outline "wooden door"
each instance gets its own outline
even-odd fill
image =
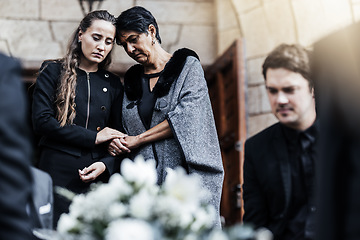
[[[209,92],[211,100],[219,138],[221,149],[225,174],[221,206],[221,214],[225,220],[225,225],[229,226],[241,221],[243,213],[241,188],[242,184],[242,173],[244,157],[244,142],[246,138],[246,125],[245,96],[246,92],[243,41],[239,39],[232,44],[223,55],[218,58],[212,65],[205,70],[206,78],[208,82]]]

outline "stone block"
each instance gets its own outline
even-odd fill
[[[248,93],[247,97],[248,107],[248,113],[251,115],[264,113],[272,111],[271,110],[264,83],[263,85],[260,85],[252,87],[248,87]]]
[[[80,22],[80,21],[84,16],[80,6],[79,1],[69,0],[41,0],[41,19],[46,20],[59,20],[72,21],[76,21]]]
[[[104,0],[101,5],[101,9],[105,9],[107,10],[116,17],[123,11],[128,9],[134,6],[134,1],[132,0]]]
[[[1,18],[13,18],[20,19],[18,18],[27,19],[38,19],[39,17],[39,1],[41,0],[16,0],[18,1],[10,0],[0,0],[0,14]]]
[[[56,39],[55,41],[59,43],[62,49],[62,53],[65,54],[66,52],[67,47],[72,36],[72,35],[77,28],[79,24],[80,23],[76,21],[70,22],[65,22],[61,21],[63,22],[51,22],[51,28],[53,35]]]
[[[264,129],[279,121],[275,117],[272,113],[266,113],[264,114],[257,115],[251,116],[249,117],[247,123],[247,136],[248,138],[258,133]]]
[[[234,6],[237,10],[237,12],[241,14],[242,13],[250,10],[260,6],[261,5],[261,1],[259,0],[231,0]]]
[[[271,34],[266,17],[265,18],[265,13],[263,8],[257,8],[247,13],[245,13],[240,15],[240,19],[241,27],[243,31],[243,36],[246,41],[246,49],[247,57],[256,57],[266,55],[269,51],[273,49],[276,44],[273,38],[269,37]]]
[[[356,22],[360,21],[360,1],[359,3],[353,4],[352,8],[354,17],[354,22]]]
[[[268,1],[264,3],[264,10],[266,17],[268,27],[271,34],[270,36],[276,46],[282,43],[294,43],[297,41],[296,36],[295,24],[290,4],[288,0],[274,0],[272,1]]]
[[[50,58],[57,58],[62,57],[61,46],[52,38],[50,26],[48,22],[38,21],[12,20],[0,20],[0,24],[2,27],[2,33],[1,38],[7,40],[11,54],[15,57],[23,59],[38,60],[42,60]]]
[[[165,50],[170,51],[171,47],[172,46],[178,43],[179,39],[180,39],[181,29],[181,25],[177,24],[159,24],[160,37],[161,37],[162,42],[162,46]]]
[[[315,41],[331,32],[341,28],[352,23],[352,15],[349,1],[333,0],[320,0],[316,1],[310,0],[291,0],[294,11],[294,14],[296,23],[296,27],[298,31],[297,35],[299,36],[299,43],[304,46],[308,46],[314,43]]]
[[[235,8],[233,6],[231,0],[217,0],[216,2],[217,16],[217,27],[218,31],[223,31],[236,28],[239,29],[239,25],[237,16],[237,12]]]
[[[194,25],[186,25],[182,27],[181,32],[179,36],[179,41],[168,50],[172,53],[176,50],[180,48],[186,47],[191,49],[195,51],[199,55],[202,65],[209,65],[213,63],[216,57],[216,48],[215,50],[216,42],[215,27],[210,26]]]
[[[218,32],[217,51],[219,57],[223,52],[227,50],[232,43],[237,39],[241,38],[241,34],[239,29],[237,28],[233,28],[235,29],[231,29]]]
[[[262,74],[262,66],[264,62],[265,58],[266,57],[260,57],[258,58],[252,59],[248,59],[246,63],[246,68],[247,72],[246,73],[248,84],[248,86],[255,85],[264,84],[264,78]]]
[[[9,49],[7,44],[5,40],[0,40],[0,53],[7,55],[10,55]]]
[[[172,24],[176,23],[181,24],[195,24],[214,25],[216,21],[215,14],[214,4],[211,2],[204,2],[182,1],[165,1],[143,0],[136,1],[137,5],[143,6],[151,12],[157,20],[158,24],[163,23]]]

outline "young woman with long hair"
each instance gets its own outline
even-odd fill
[[[125,135],[121,133],[121,109],[123,93],[123,88],[119,78],[115,75],[106,70],[111,61],[111,52],[115,39],[115,17],[105,10],[90,12],[81,22],[71,38],[65,57],[58,60],[46,61],[42,64],[33,95],[32,117],[35,132],[41,135],[40,144],[40,151],[39,168],[49,173],[53,179],[54,185],[68,189],[76,193],[81,193],[87,191],[90,183],[97,181],[106,181],[113,172],[117,171],[119,164],[118,159],[108,154],[104,143],[114,138],[121,138]],[[68,211],[69,201],[54,193],[54,226],[56,226],[60,214]]]

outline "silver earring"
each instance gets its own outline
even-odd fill
[[[82,42],[80,41],[82,40],[78,39],[78,43]]]
[[[156,44],[155,43],[155,39],[152,39],[152,45]]]

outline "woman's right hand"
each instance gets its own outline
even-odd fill
[[[108,151],[110,155],[115,156],[123,153],[127,153],[130,152],[130,149],[123,144],[122,143],[120,139],[123,139],[125,136],[121,138],[116,138],[111,141],[108,147]]]
[[[98,132],[96,136],[95,144],[100,144],[116,138],[121,138],[127,136],[127,135],[117,130],[107,127],[105,127],[105,128]]]

